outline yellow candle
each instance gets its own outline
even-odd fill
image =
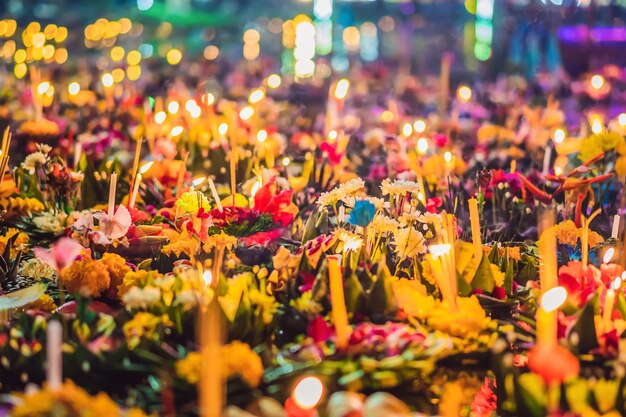
[[[336,343],[337,349],[343,349],[347,347],[348,341],[351,331],[349,326],[347,310],[345,303],[343,280],[343,275],[341,269],[341,255],[327,255],[330,290],[333,321],[336,333]]]
[[[541,294],[545,294],[549,290],[553,288],[557,285],[557,275],[558,266],[556,254],[557,249],[556,238],[556,232],[554,228],[555,212],[550,207],[548,210],[542,212],[539,217],[538,228],[540,238],[537,243],[540,260],[540,286]]]
[[[605,299],[603,314],[603,320],[605,324],[605,329],[610,330],[612,327],[612,314],[615,302],[616,294],[614,288],[608,289],[606,294]]]
[[[557,340],[558,322],[558,309],[564,302],[567,296],[566,290],[562,287],[556,287],[545,292],[541,298],[540,306],[538,307],[536,321],[537,319],[536,332],[538,345],[549,346],[556,344]]]
[[[222,329],[222,317],[219,302],[214,298],[205,310],[200,309],[199,331],[200,337],[200,345],[202,361],[200,380],[198,385],[200,414],[201,417],[221,417],[225,392],[220,357],[223,340]]]
[[[468,200],[471,228],[472,238],[474,249],[474,257],[478,260],[482,258],[482,247],[481,234],[479,214],[478,207],[478,203],[476,199],[472,198]]]
[[[108,204],[108,213],[109,219],[112,219],[114,215],[115,207],[116,188],[117,184],[117,173],[113,172],[110,177],[110,184]]]

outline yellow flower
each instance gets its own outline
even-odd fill
[[[200,377],[200,370],[202,365],[202,361],[201,354],[197,352],[189,352],[185,358],[178,360],[175,364],[175,368],[177,376],[185,380],[190,384],[198,384]]]
[[[453,310],[444,302],[439,302],[428,312],[427,323],[431,329],[438,330],[453,336],[464,338],[471,336],[477,336],[480,332],[488,327],[491,321],[475,296],[470,297],[457,297],[458,310]]]
[[[20,250],[29,243],[28,235],[14,228],[10,228],[6,230],[5,236],[0,236],[0,254],[4,253],[9,240],[11,238],[15,235],[17,236],[10,250],[10,257],[15,258]]]
[[[173,324],[166,314],[160,317],[146,312],[139,312],[131,320],[124,324],[123,330],[129,349],[133,349],[144,339],[156,341],[159,335],[158,330],[160,326],[166,327],[171,327]]]
[[[208,237],[203,246],[203,250],[206,252],[210,252],[214,248],[223,248],[227,250],[231,250],[236,245],[238,241],[236,237],[227,234],[222,231],[218,234],[213,235]]]
[[[60,278],[65,288],[71,293],[78,293],[84,296],[91,297],[98,297],[110,287],[111,279],[110,275],[107,269],[102,267],[100,263],[92,259],[87,258],[73,263],[61,273]]]
[[[566,220],[554,226],[557,239],[559,243],[574,246],[576,245],[578,240],[582,235],[582,228],[577,228],[572,220]],[[604,238],[597,233],[592,231],[590,231],[588,235],[588,242],[591,247],[596,246],[604,241]]]
[[[436,278],[435,278],[432,270],[429,263],[425,260],[423,260],[420,265],[421,265],[421,274],[423,279],[427,282],[432,285],[436,285]]]
[[[434,306],[434,298],[427,295],[425,286],[416,280],[400,279],[392,282],[392,286],[395,298],[399,308],[404,311],[407,315],[419,318],[425,317],[427,313],[425,313]]]
[[[240,376],[242,380],[252,387],[258,386],[264,371],[263,365],[261,359],[257,353],[252,350],[248,344],[238,341],[233,341],[232,343],[224,345],[221,350],[222,364],[222,370],[225,378],[229,378],[235,376]],[[175,365],[176,373],[180,378],[184,379],[191,384],[197,384],[200,379],[200,375],[202,364],[202,357],[200,352],[189,352],[186,357],[177,361]]]
[[[137,286],[142,286],[146,284],[152,271],[138,270],[137,271],[129,270],[124,276],[122,283],[118,285],[118,295],[120,298],[130,290],[130,288]]]
[[[228,377],[239,375],[249,386],[254,387],[258,386],[263,374],[264,369],[261,359],[258,354],[251,349],[249,345],[239,341],[235,341],[224,346],[221,353],[225,376]]]
[[[502,272],[498,266],[494,264],[490,264],[491,271],[495,281],[496,286],[500,287],[504,284],[505,278],[505,273]]]
[[[183,254],[190,256],[198,252],[199,248],[199,243],[197,239],[184,229],[179,235],[175,235],[170,234],[170,243],[163,246],[162,251],[165,255],[170,256],[173,252],[178,258]]]
[[[210,204],[208,200],[203,193],[194,191],[185,193],[179,198],[178,198],[175,204],[176,208],[176,216],[179,217],[189,213],[197,213],[200,207],[200,202],[205,210],[210,210],[211,208]]]
[[[54,302],[51,296],[47,294],[43,294],[35,301],[28,304],[25,308],[27,310],[34,310],[44,312],[52,312],[56,311],[57,307]]]
[[[109,286],[117,288],[123,281],[126,274],[132,270],[126,264],[126,260],[122,257],[116,254],[112,253],[105,253],[100,261],[109,273],[111,282]]]

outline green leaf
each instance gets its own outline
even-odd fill
[[[471,287],[474,289],[479,289],[487,293],[491,293],[495,286],[495,281],[493,275],[491,271],[490,263],[487,256],[483,256],[480,263],[475,275],[471,283]]]
[[[384,259],[384,257],[378,265],[377,274],[377,278],[372,287],[367,300],[367,310],[370,315],[380,315],[387,316],[395,314],[398,308],[395,299],[391,283],[392,277]]]
[[[307,221],[303,232],[302,243],[303,244],[317,236],[316,225],[316,220],[318,216],[318,210],[312,212]]]
[[[357,312],[361,311],[365,300],[363,288],[354,272],[351,272],[347,278],[344,277],[345,301],[348,312],[353,314]]]
[[[598,347],[599,347],[595,328],[595,312],[593,299],[585,305],[573,329],[579,334],[579,341],[578,345],[579,353],[586,353]],[[595,294],[594,298],[598,296]]]
[[[466,242],[461,240],[457,240],[455,244],[455,252],[456,270],[461,275],[471,262],[474,252],[474,248],[472,243]]]
[[[546,415],[546,409],[547,399],[546,392],[543,381],[539,375],[531,373],[521,374],[518,380],[518,384],[516,385],[518,398],[518,405],[520,414],[529,417],[542,417]]]
[[[32,302],[36,301],[39,297],[45,293],[46,288],[45,284],[38,283],[26,288],[1,296],[0,297],[0,311],[22,307]]]

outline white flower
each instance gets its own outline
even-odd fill
[[[425,253],[426,251],[425,239],[422,233],[412,227],[400,228],[395,234],[394,238],[395,250],[396,254],[402,259],[407,258],[411,258],[419,254]]]
[[[353,208],[357,200],[361,200],[368,201],[374,205],[377,211],[381,210],[381,209],[389,207],[389,203],[380,198],[368,196],[362,198],[358,198],[355,196],[346,196],[340,199],[345,203],[347,207]]]
[[[363,243],[363,238],[358,234],[352,232],[348,230],[342,228],[338,228],[333,231],[333,233],[341,243],[344,251],[348,251],[350,250],[355,251],[359,249]]]
[[[56,233],[62,233],[66,226],[67,215],[63,213],[44,212],[32,218],[33,222],[38,229],[42,231]]]
[[[188,289],[179,291],[176,295],[176,299],[175,304],[178,305],[182,305],[185,309],[189,309],[196,306],[199,302],[202,297],[200,292]]]
[[[19,269],[19,275],[33,278],[38,279],[44,278],[49,279],[53,279],[55,274],[54,270],[47,264],[43,262],[36,258],[32,258],[21,262]]]
[[[140,288],[135,286],[130,288],[123,296],[122,299],[127,309],[144,308],[157,304],[161,298],[161,292],[159,288],[150,286],[148,287]]]
[[[43,153],[38,151],[30,154],[24,160],[21,165],[22,168],[29,172],[29,174],[34,174],[38,166],[44,165],[47,161],[47,155]]]
[[[364,189],[365,183],[361,178],[355,178],[344,183],[335,188],[329,192],[325,192],[320,195],[317,201],[317,204],[323,206],[335,205],[339,201],[349,196],[353,196]]]
[[[394,180],[393,182],[388,178],[382,181],[381,188],[382,194],[391,196],[400,195],[404,196],[409,193],[416,194],[420,191],[420,187],[418,183],[413,181],[401,180]]]
[[[46,144],[41,144],[41,143],[36,145],[39,152],[40,151],[42,153],[47,155],[52,149],[52,147]]]

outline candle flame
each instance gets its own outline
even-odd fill
[[[613,247],[609,247],[611,248],[608,248],[603,257],[603,263],[607,264],[610,262],[614,255],[615,251]]]
[[[221,123],[218,128],[218,133],[221,135],[225,135],[228,131],[228,124],[226,123]]]
[[[470,87],[466,85],[460,85],[457,91],[457,95],[460,100],[466,102],[470,101],[472,97],[472,91]]]
[[[413,133],[413,126],[409,123],[405,123],[402,128],[402,132],[404,136],[408,137],[409,136]]]
[[[413,125],[414,130],[419,133],[423,133],[426,129],[426,124],[424,120],[419,119],[415,121]]]
[[[566,133],[564,129],[558,128],[560,129],[556,129],[553,136],[554,141],[558,144],[562,143],[565,139],[566,137]]]
[[[192,181],[192,186],[195,187],[196,187],[203,183],[206,179],[206,177],[202,176],[204,177],[200,177]]]
[[[428,147],[429,147],[428,141],[426,138],[422,137],[417,142],[417,150],[420,155],[424,155],[428,151]]]
[[[613,281],[610,286],[611,288],[612,289],[616,291],[621,287],[621,283],[622,281],[621,277],[616,277]]]
[[[308,410],[315,408],[319,403],[322,398],[324,391],[324,386],[322,382],[319,378],[313,376],[309,376],[300,380],[294,389],[292,395],[293,400],[301,409]]]
[[[553,311],[559,308],[565,301],[567,297],[567,292],[564,287],[560,286],[551,289],[545,292],[541,298],[541,307],[544,311],[549,312]]]
[[[155,122],[160,125],[161,124],[165,121],[166,117],[166,113],[164,111],[160,111],[156,113],[154,117]]]
[[[252,91],[249,96],[248,101],[251,104],[255,104],[263,100],[266,96],[266,94],[264,90],[260,88],[259,88]]]
[[[207,270],[203,272],[202,277],[203,280],[207,286],[210,286],[212,283],[213,278],[212,276],[212,272],[209,270]]]
[[[154,163],[154,161],[150,161],[142,165],[138,172],[142,175],[143,175],[151,168]]]
[[[266,140],[268,136],[267,131],[266,131],[262,129],[257,134],[257,138],[258,142],[262,143]]]
[[[171,136],[174,137],[181,135],[183,132],[183,127],[181,126],[176,126],[174,127],[173,127],[170,133]]]
[[[37,93],[41,95],[42,95],[47,92],[50,87],[50,83],[47,81],[43,81],[45,82],[41,82],[37,87]]]
[[[251,106],[247,106],[240,110],[240,112],[239,115],[241,119],[242,120],[246,121],[250,119],[254,114],[254,110]]]
[[[623,113],[619,114],[618,119],[617,117],[618,124],[622,127],[626,126],[626,113]]]
[[[449,163],[451,162],[453,157],[451,152],[450,151],[446,151],[444,154],[444,158],[445,162]]]
[[[435,244],[437,245],[432,245],[428,248],[433,257],[440,257],[450,252],[451,246],[450,244]]]

